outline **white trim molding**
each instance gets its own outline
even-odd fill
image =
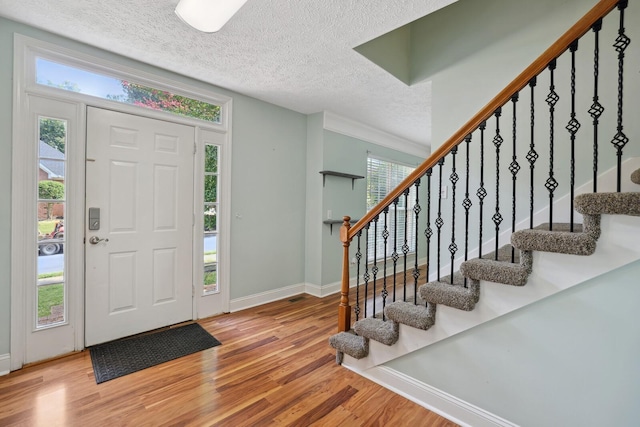
[[[10,354],[1,354],[0,357],[0,376],[3,376],[9,374],[10,370],[11,361]]]
[[[357,373],[386,388],[454,422],[463,426],[484,427],[517,427],[517,425],[487,411],[438,389],[395,370],[384,366],[379,366],[365,371],[357,371]]]
[[[388,133],[345,117],[340,116],[334,113],[327,111],[323,111],[323,127],[324,129],[369,142],[385,147],[427,159],[431,152],[429,147]]]
[[[302,283],[292,285],[251,295],[230,300],[230,312],[234,312],[254,307],[268,303],[288,298],[297,295],[305,293],[306,284]]]

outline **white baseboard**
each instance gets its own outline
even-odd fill
[[[511,427],[518,426],[510,422],[427,384],[421,382],[400,372],[384,366],[379,366],[363,371],[357,371],[357,373],[390,390],[462,426],[485,427],[494,427],[498,426]]]
[[[0,356],[0,376],[6,375],[9,374],[10,370],[10,354],[3,354],[1,355]]]
[[[336,282],[331,284],[323,286],[315,284],[307,283],[305,285],[305,292],[310,295],[321,298],[330,295],[335,294],[340,292],[341,288],[341,282]]]
[[[260,293],[252,295],[231,300],[230,303],[230,312],[234,312],[261,305],[293,296],[306,292],[306,285],[303,283],[293,285]]]

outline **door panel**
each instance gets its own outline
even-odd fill
[[[193,154],[195,131],[193,127],[89,107],[87,113],[86,212],[91,208],[100,208],[100,230],[86,230],[86,345],[88,346],[192,319],[192,314]]]

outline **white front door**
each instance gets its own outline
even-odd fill
[[[96,108],[87,107],[85,263],[85,345],[89,346],[192,319],[193,192],[194,149],[195,131],[193,127]]]

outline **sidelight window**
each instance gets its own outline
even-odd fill
[[[37,169],[38,173],[37,186],[37,244],[38,252],[36,294],[36,327],[44,327],[65,322],[65,306],[66,296],[64,250],[65,245],[64,228],[64,222],[66,206],[66,163],[67,125],[66,120],[47,117],[39,117]]]

